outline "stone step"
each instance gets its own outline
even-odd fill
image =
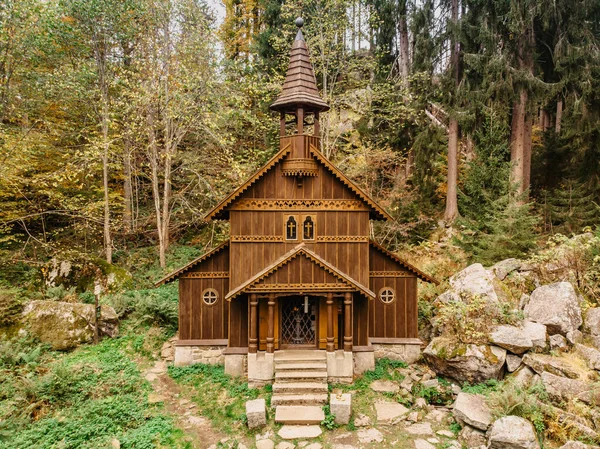
[[[272,395],[271,402],[271,406],[292,405],[313,405],[326,404],[328,400],[328,393],[305,393],[300,394],[296,393],[276,393]]]
[[[309,370],[319,371],[323,370],[327,371],[327,363],[324,361],[301,361],[303,362],[297,361],[299,362],[289,362],[281,363],[275,362],[275,370],[277,371],[300,370],[304,371]]]
[[[298,439],[304,439],[315,438],[319,437],[322,433],[320,426],[316,425],[283,425],[277,434],[283,439],[291,440]]]
[[[313,406],[299,405],[289,406],[281,405],[276,407],[275,420],[278,423],[294,425],[304,425],[319,424],[323,421],[325,417],[323,409],[319,406]]]
[[[273,393],[328,393],[328,384],[325,382],[296,382],[290,381],[288,382],[275,382],[272,386]]]
[[[275,376],[276,381],[283,381],[281,382],[290,381],[294,382],[303,381],[318,381],[327,382],[327,371],[300,371],[294,370],[292,371],[276,371]]]
[[[326,361],[327,355],[326,351],[314,350],[285,350],[281,351],[276,351],[274,357],[275,363],[280,362],[284,363],[287,362],[310,361]]]

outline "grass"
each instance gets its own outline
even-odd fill
[[[246,401],[260,397],[264,397],[269,404],[272,388],[255,389],[249,387],[247,382],[225,374],[223,365],[212,365],[199,363],[185,367],[169,367],[169,375],[179,384],[189,387],[192,400],[197,404],[199,413],[211,420],[214,428],[228,434],[232,434],[240,431],[247,432],[245,412],[245,405]]]
[[[7,449],[43,448],[97,448],[110,447],[112,438],[119,440],[122,448],[148,449],[158,447],[184,448],[188,446],[182,441],[183,433],[175,427],[171,418],[163,413],[160,406],[148,404],[147,396],[151,388],[141,375],[133,359],[134,353],[132,347],[134,337],[126,337],[102,341],[98,346],[84,346],[70,353],[58,353],[35,348],[30,352],[39,352],[35,360],[31,360],[34,356],[15,357],[12,365],[4,358],[0,380],[0,446]]]

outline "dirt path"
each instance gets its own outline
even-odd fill
[[[209,420],[197,413],[196,406],[191,400],[185,397],[185,393],[181,387],[168,376],[167,371],[167,363],[163,360],[159,359],[152,367],[143,373],[145,377],[153,387],[154,392],[149,395],[148,399],[150,403],[163,403],[166,411],[172,416],[175,421],[177,427],[184,432],[186,441],[189,441],[194,449],[204,449],[227,438],[214,430]]]

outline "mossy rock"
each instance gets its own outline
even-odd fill
[[[93,341],[94,331],[93,327],[94,319],[94,306],[89,304],[73,303],[54,301],[32,301],[26,305],[23,311],[23,322],[28,331],[44,343],[51,345],[54,350],[67,350],[72,349],[83,343],[87,343]],[[118,332],[118,318],[113,308],[102,304],[99,325],[99,335],[115,336]]]

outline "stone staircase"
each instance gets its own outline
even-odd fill
[[[303,425],[320,424],[324,417],[322,406],[328,403],[327,365],[326,352],[315,350],[288,350],[286,351],[277,351],[274,358],[275,366],[275,381],[273,385],[273,393],[271,401],[271,406],[276,408],[275,417],[276,422],[289,425]]]

